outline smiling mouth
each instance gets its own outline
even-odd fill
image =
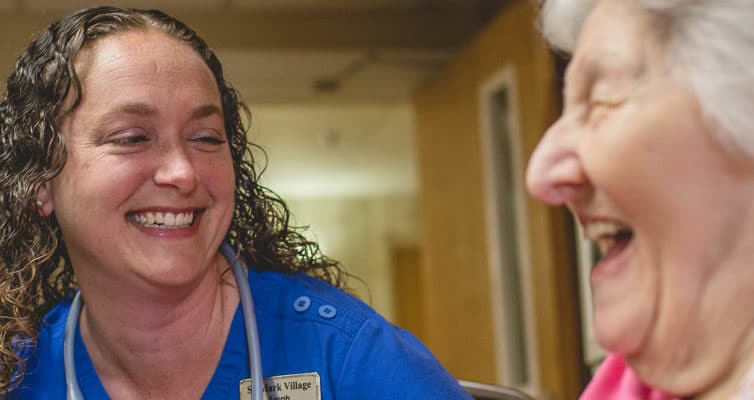
[[[586,238],[596,243],[600,250],[602,257],[601,261],[615,257],[625,249],[631,242],[633,238],[633,230],[629,227],[621,223],[605,221],[598,221],[584,225],[584,234]]]
[[[127,213],[126,218],[130,221],[145,228],[158,229],[181,229],[190,227],[194,224],[196,217],[204,211],[204,209],[196,209],[192,211],[175,212],[159,211],[147,211],[131,212]]]

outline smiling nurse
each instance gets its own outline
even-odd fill
[[[595,331],[598,342],[612,353],[598,373],[582,399],[650,399],[667,395],[709,399],[754,399],[754,200],[754,118],[754,28],[754,3],[747,0],[699,1],[623,0],[573,1],[547,0],[542,11],[545,36],[556,46],[574,52],[565,79],[563,115],[545,134],[531,158],[527,174],[528,191],[547,204],[567,206],[583,228],[586,237],[598,244],[604,256],[591,273]]]
[[[55,23],[27,48],[8,81],[6,99],[1,103],[0,242],[0,393],[15,399],[55,399],[70,398],[103,399],[212,399],[251,398],[255,360],[260,351],[266,388],[282,388],[274,394],[280,398],[365,399],[465,399],[469,397],[423,345],[335,286],[342,286],[338,264],[319,254],[319,249],[288,224],[288,210],[280,199],[259,185],[239,112],[247,110],[224,80],[221,65],[202,39],[186,26],[161,12],[100,7],[82,10]],[[301,397],[303,392],[322,397]]]

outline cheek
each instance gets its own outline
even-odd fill
[[[125,162],[114,159],[101,158],[97,159],[83,159],[75,157],[70,157],[60,175],[53,180],[53,195],[55,212],[69,214],[67,217],[75,217],[80,214],[91,214],[103,209],[116,210],[118,206],[127,200],[149,177],[149,164],[144,162]]]
[[[228,202],[232,209],[232,203],[234,198],[235,188],[235,174],[232,161],[229,157],[209,162],[202,163],[203,167],[198,172],[201,180],[207,188],[214,199],[221,202]]]
[[[679,121],[680,116],[664,107],[657,106],[658,111],[641,106],[627,109],[593,132],[585,141],[585,168],[596,188],[604,192],[619,209],[625,212],[632,225],[653,224],[664,219],[669,207],[673,207],[678,200],[678,188],[684,186],[688,171],[683,159],[679,160],[679,149],[685,148],[688,135],[697,134],[694,130]]]

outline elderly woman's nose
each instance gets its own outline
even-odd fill
[[[194,190],[198,182],[198,176],[194,165],[186,149],[180,148],[173,148],[164,151],[154,175],[154,180],[157,185],[164,186],[172,186],[179,190],[180,193],[189,193]]]
[[[574,135],[566,131],[562,118],[550,128],[537,146],[529,161],[526,177],[527,188],[531,195],[546,204],[555,205],[566,203],[575,197],[580,189],[584,187],[588,181],[582,166],[580,157],[576,151]]]

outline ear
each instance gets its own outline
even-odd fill
[[[35,201],[39,215],[45,217],[51,215],[54,210],[54,203],[52,195],[51,181],[47,181],[38,189]]]

